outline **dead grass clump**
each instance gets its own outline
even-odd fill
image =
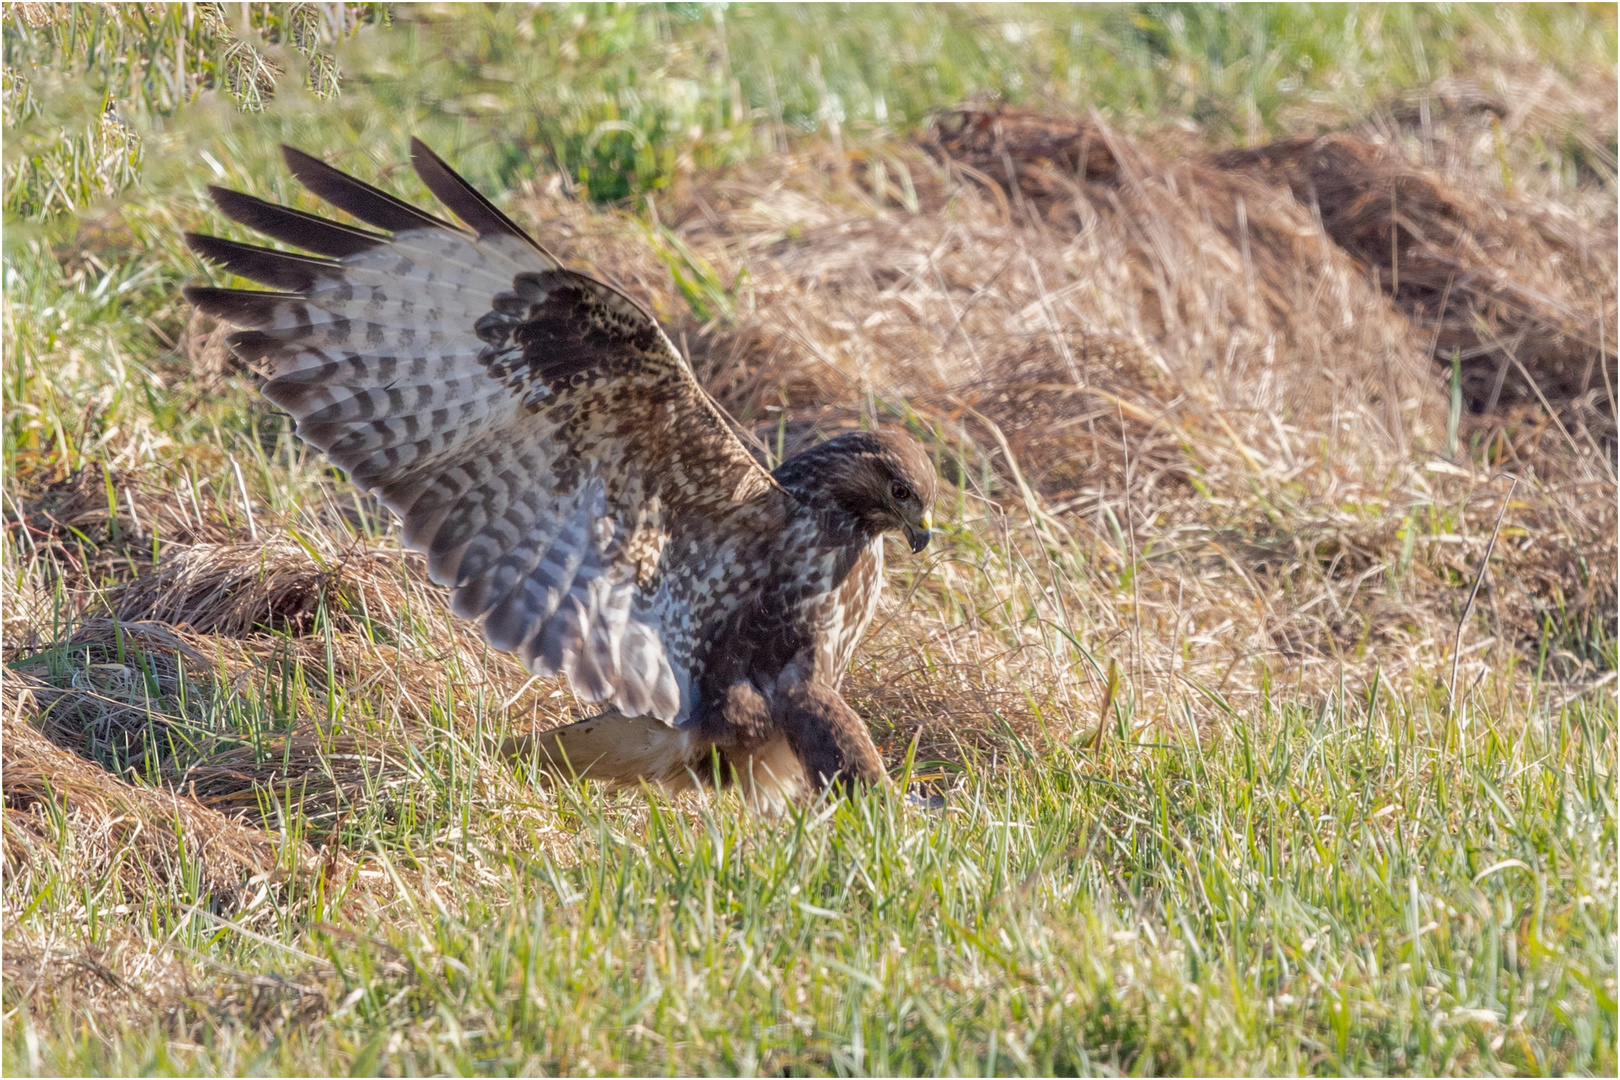
[[[5,528],[20,550],[57,567],[70,586],[86,585],[113,576],[129,576],[131,563],[151,562],[152,535],[159,534],[165,542],[218,542],[231,537],[235,529],[207,491],[197,492],[182,477],[137,470],[119,473],[101,465],[90,465],[44,483],[19,483],[16,500],[6,505]]]
[[[1613,429],[1614,345],[1603,345],[1597,328],[1615,291],[1612,243],[1598,253],[1553,205],[1509,204],[1480,188],[1408,166],[1394,154],[1348,134],[1290,141],[1167,163],[1094,121],[1063,121],[1005,109],[965,108],[942,114],[925,146],[974,180],[1007,191],[1010,211],[1058,227],[1084,230],[1109,209],[1140,216],[1143,236],[1154,237],[1151,222],[1134,196],[1152,190],[1165,202],[1155,213],[1175,222],[1179,202],[1236,244],[1244,267],[1246,293],[1264,302],[1278,331],[1303,340],[1312,320],[1300,320],[1285,284],[1292,279],[1317,277],[1311,243],[1330,240],[1407,317],[1405,355],[1416,346],[1447,366],[1454,351],[1462,359],[1464,397],[1476,413],[1519,402],[1550,406],[1607,438]]]
[[[1600,478],[1564,479],[1558,486],[1526,491],[1522,485],[1510,508],[1478,603],[1490,637],[1543,666],[1546,678],[1576,682],[1613,666],[1612,645],[1620,635],[1620,579],[1615,554],[1620,528],[1620,510],[1612,481]],[[1466,588],[1472,581],[1490,534],[1490,515],[1499,503],[1484,491],[1472,492],[1461,532],[1427,537],[1432,560],[1455,587],[1447,597],[1448,607],[1460,618]]]
[[[1248,173],[1287,188],[1302,205],[1317,207],[1327,234],[1362,264],[1429,343],[1437,362],[1460,356],[1464,397],[1474,412],[1490,412],[1506,402],[1541,403],[1568,410],[1592,424],[1601,416],[1605,439],[1614,431],[1615,344],[1611,327],[1606,344],[1598,337],[1615,284],[1612,258],[1604,276],[1590,281],[1580,271],[1580,257],[1533,226],[1531,216],[1477,189],[1467,191],[1431,172],[1411,167],[1392,154],[1351,135],[1286,140],[1254,149],[1213,154],[1208,160],[1219,169]]]
[[[1029,200],[1047,216],[1069,212],[1066,204],[1082,184],[1119,185],[1122,181],[1119,152],[1123,144],[1111,132],[1094,122],[1062,119],[999,105],[979,106],[969,105],[939,112],[922,141],[933,153],[971,171],[968,175],[1010,193],[1014,199]]]
[[[267,1039],[313,1023],[331,1009],[335,986],[328,964],[304,962],[305,969],[290,975],[247,973],[213,960],[198,965],[187,947],[120,927],[94,945],[77,938],[26,933],[8,925],[3,962],[5,985],[18,991],[16,1001],[43,1030],[66,1024],[94,1031],[141,1030],[160,1024],[171,1041],[171,1054],[182,1047],[201,1046],[222,1021],[255,1029]]]
[[[150,620],[188,626],[199,633],[240,636],[256,631],[275,630],[301,635],[312,631],[322,608],[340,620],[364,612],[386,622],[395,618],[406,599],[400,585],[400,554],[369,550],[356,544],[322,553],[281,534],[265,542],[168,545],[154,568],[123,586],[113,601],[118,619]]]
[[[42,729],[51,740],[120,773],[185,792],[203,805],[259,823],[297,818],[317,829],[330,828],[356,810],[387,820],[400,807],[432,800],[437,786],[432,746],[470,738],[478,726],[512,721],[546,726],[567,717],[567,702],[552,695],[555,681],[532,681],[516,662],[489,653],[474,626],[452,619],[414,556],[368,548],[339,528],[293,531],[265,522],[276,530],[262,543],[167,545],[155,567],[107,593],[99,615],[81,616],[62,638],[41,640],[27,656],[11,655],[35,681]]]
[[[1159,419],[1199,427],[1218,411],[1244,447],[1263,450],[1278,441],[1264,414],[1274,413],[1286,423],[1311,422],[1335,412],[1364,431],[1366,448],[1386,455],[1441,424],[1433,377],[1412,345],[1407,326],[1369,288],[1356,266],[1327,244],[1307,211],[1263,186],[1185,161],[1166,162],[1097,122],[1064,122],[1008,110],[961,110],[941,116],[925,146],[941,165],[938,182],[916,184],[922,211],[960,220],[970,212],[963,197],[970,188],[1018,227],[1010,274],[1035,264],[1030,282],[1006,274],[960,298],[982,308],[989,290],[1014,292],[1020,322],[963,325],[992,385],[1017,374],[1015,361],[1028,354],[1005,339],[1015,327],[1050,346],[1056,382],[1083,389],[1113,377],[1111,391]],[[1145,362],[1120,364],[1130,356],[1107,348],[1092,364],[1058,339],[1071,326],[1095,340],[1121,338],[1133,343]],[[1218,425],[1209,441],[1239,449]],[[1361,415],[1352,420],[1343,410],[1350,401]]]
[[[1248,326],[1288,341],[1303,353],[1300,361],[1318,364],[1325,353],[1334,353],[1333,375],[1378,400],[1419,398],[1414,420],[1428,421],[1434,380],[1414,352],[1406,324],[1370,291],[1358,266],[1335,250],[1307,208],[1264,184],[1188,159],[1166,158],[1115,132],[1098,119],[1074,120],[1040,116],[1013,109],[965,107],[940,114],[921,143],[931,154],[1006,201],[1012,213],[1066,235],[1114,232],[1111,254],[1132,271],[1122,283],[1140,296],[1150,340],[1185,338],[1200,353],[1219,346],[1219,323]],[[1323,412],[1332,383],[1294,397],[1295,411]],[[1351,321],[1360,325],[1357,342],[1344,340]],[[1344,353],[1346,345],[1365,353],[1359,365]],[[1389,411],[1382,420],[1394,426],[1399,415]]]
[[[1374,144],[1395,146],[1408,161],[1435,170],[1466,189],[1486,188],[1514,195],[1515,208],[1528,211],[1529,221],[1579,253],[1612,262],[1615,244],[1616,123],[1620,81],[1612,64],[1585,64],[1568,71],[1549,66],[1529,52],[1499,53],[1471,56],[1467,64],[1425,86],[1415,87],[1366,119],[1362,131]],[[1295,130],[1325,130],[1318,117],[1296,116],[1288,126]]]
[[[1323,244],[1321,230],[1306,208],[1272,190],[1193,159],[1165,157],[1113,131],[1098,119],[1072,120],[1036,115],[1013,109],[965,107],[940,114],[921,143],[930,153],[976,184],[990,184],[993,197],[1010,198],[1014,215],[1071,234],[1116,220],[1126,228],[1116,255],[1138,265],[1133,283],[1165,332],[1197,331],[1199,316],[1264,322],[1270,328],[1303,344],[1325,318],[1330,326],[1344,309],[1320,305],[1294,287],[1300,278],[1337,293],[1338,304],[1362,301],[1361,289],[1331,280],[1336,272],[1356,269]],[[1387,341],[1368,341],[1396,354],[1407,352],[1400,320],[1358,310],[1358,317],[1371,317]],[[1223,303],[1206,313],[1188,285],[1204,291],[1215,285]],[[1398,370],[1385,373],[1399,379],[1415,375],[1427,385],[1426,372]]]
[[[330,823],[362,802],[386,814],[394,792],[422,787],[423,770],[382,748],[421,739],[436,709],[449,715],[462,692],[511,695],[513,688],[493,689],[474,629],[454,627],[447,648],[418,653],[412,640],[419,616],[447,624],[441,601],[398,552],[379,554],[335,532],[310,531],[301,544],[279,531],[264,543],[169,544],[156,564],[88,607],[115,615],[81,615],[64,639],[38,634],[25,658],[10,641],[13,663],[34,680],[41,729],[51,741],[123,775],[186,792],[206,806],[257,821],[274,821],[296,810],[317,823]],[[331,720],[334,693],[353,703],[346,727]],[[365,721],[367,715],[388,718],[381,726]]]
[[[3,681],[4,851],[9,890],[17,887],[15,875],[64,873],[76,881],[99,882],[111,875],[119,878],[127,898],[134,900],[148,894],[154,885],[177,889],[199,900],[207,897],[222,908],[238,908],[302,862],[308,852],[283,853],[272,835],[248,827],[177,792],[156,790],[124,782],[94,763],[59,748],[32,725],[41,711],[36,693],[48,687],[9,671]]]
[[[1009,751],[1009,743],[1042,748],[1072,732],[1070,718],[1095,709],[1060,670],[1038,633],[1028,634],[1022,644],[1009,644],[1003,636],[975,629],[951,628],[894,604],[878,616],[877,632],[866,639],[844,690],[868,724],[891,770],[902,765],[914,744],[916,763],[959,762],[970,755],[986,760]]]
[[[115,623],[108,620],[91,620],[58,648],[12,661],[11,668],[29,684],[36,728],[54,744],[130,779],[161,782],[165,774],[164,764],[193,744],[195,734],[207,729],[215,660],[208,642],[179,628],[156,622]]]
[[[14,648],[39,640],[38,632],[64,613],[54,610],[59,598],[50,595],[60,585],[77,606],[93,602],[104,588],[137,576],[150,566],[155,552],[168,543],[222,543],[235,535],[241,524],[239,514],[220,505],[206,484],[197,484],[189,473],[157,469],[116,470],[101,464],[89,464],[67,475],[49,479],[37,475],[19,476],[13,498],[6,501],[3,527],[18,556],[33,563],[28,576],[37,583],[34,597],[15,596],[8,599],[53,605],[20,618],[7,611],[7,645]]]
[[[101,550],[123,543],[135,548],[158,534],[167,542],[195,543],[224,540],[234,535],[242,524],[205,485],[194,484],[190,475],[167,470],[137,469],[120,472],[92,462],[70,474],[36,487],[24,484],[16,504],[20,513],[7,512],[7,528],[22,538],[24,547],[42,542],[80,541]]]
[[[199,310],[193,309],[176,343],[174,354],[187,365],[191,377],[202,390],[212,391],[222,387],[229,376],[242,372],[244,368],[224,342],[235,328]]]

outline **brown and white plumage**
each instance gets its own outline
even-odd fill
[[[214,187],[210,192],[224,214],[310,256],[189,234],[197,253],[275,292],[189,287],[185,295],[199,308],[240,328],[227,344],[266,375],[263,393],[297,420],[297,432],[399,516],[406,545],[427,555],[431,580],[450,588],[452,610],[478,622],[492,647],[514,653],[536,674],[564,673],[580,698],[610,707],[602,717],[548,733],[526,745],[544,765],[621,782],[647,779],[676,785],[715,756],[732,772],[804,770],[763,786],[814,789],[836,776],[876,782],[883,774],[869,735],[835,690],[881,589],[882,533],[904,529],[918,551],[927,541],[935,475],[920,447],[906,436],[872,431],[829,440],[767,474],[733,434],[652,317],[622,293],[561,263],[415,140],[412,161],[427,187],[470,228],[449,224],[288,147],[287,166],[312,192],[371,228],[347,226]]]

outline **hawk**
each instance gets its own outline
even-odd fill
[[[837,787],[885,783],[886,775],[865,723],[839,695],[839,683],[881,594],[885,533],[902,532],[914,554],[929,544],[937,475],[921,446],[907,434],[883,430],[851,432],[820,443],[767,472],[745,449],[652,316],[624,292],[564,265],[415,139],[411,161],[424,184],[463,224],[447,222],[290,147],[282,147],[287,167],[311,192],[364,225],[345,224],[214,186],[209,192],[224,216],[308,255],[187,233],[193,252],[272,291],[188,286],[183,293],[195,307],[240,329],[225,340],[236,356],[264,374],[264,396],[296,419],[297,433],[399,517],[404,545],[425,555],[431,581],[449,588],[452,611],[477,623],[491,648],[515,654],[535,675],[563,674],[579,698],[607,707],[596,717],[512,741],[507,748],[558,774],[679,789],[697,783],[737,783],[771,807]]]

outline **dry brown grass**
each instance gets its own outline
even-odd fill
[[[69,939],[41,939],[8,930],[3,964],[6,983],[23,991],[36,1015],[70,1015],[80,1019],[86,1030],[98,1033],[160,1022],[174,1045],[181,1048],[203,1038],[222,1021],[276,1034],[308,1025],[329,1012],[341,987],[321,963],[305,960],[302,970],[290,975],[258,975],[233,969],[186,947],[123,930],[104,943],[89,945]]]
[[[273,539],[261,545],[174,545],[151,570],[173,587],[154,594],[141,576],[91,594],[67,638],[30,657],[11,647],[3,677],[4,874],[8,895],[34,895],[45,881],[83,891],[79,922],[117,919],[168,903],[207,932],[263,933],[308,913],[375,912],[401,902],[399,889],[485,887],[489,874],[475,847],[448,867],[396,857],[384,871],[367,848],[344,842],[407,817],[417,824],[442,795],[442,770],[479,754],[480,724],[550,725],[563,706],[504,657],[489,655],[471,628],[451,621],[414,560],[355,546],[333,551],[328,535],[310,548]],[[266,977],[233,970],[186,947],[193,934],[39,937],[14,932],[9,908],[5,978],[29,990],[34,1010],[64,1009],[107,1023],[158,1016],[177,1033],[230,1017],[264,1030],[303,1023],[333,1003],[333,971],[323,959],[294,951],[285,965],[294,975]],[[477,777],[476,797],[532,842],[536,815],[564,864],[578,860],[577,839],[551,826],[553,814],[510,769],[491,769]],[[298,581],[319,583],[318,614],[305,610]],[[204,589],[193,571],[207,565],[218,571]],[[139,611],[140,601],[162,596],[163,612]]]
[[[4,779],[3,832],[0,839],[8,896],[37,895],[44,882],[79,890],[67,903],[79,923],[120,922],[132,912],[168,902],[191,907],[191,918],[211,927],[265,922],[270,913],[297,910],[311,886],[353,868],[332,849],[321,859],[309,847],[243,823],[185,794],[126,782],[95,762],[61,748],[39,730],[52,731],[49,703],[60,699],[49,685],[8,670],[0,681],[0,758]],[[20,931],[8,905],[3,975],[9,986],[25,989],[31,1007],[43,1014],[58,1009],[107,1027],[162,1016],[179,1038],[206,1013],[273,1028],[328,1005],[323,964],[310,956],[310,978],[257,977],[202,958],[170,935],[162,940],[123,927],[88,943],[78,934],[39,935]]]
[[[1316,206],[1327,234],[1365,268],[1411,322],[1414,331],[1428,336],[1436,360],[1460,359],[1463,394],[1474,413],[1494,413],[1504,403],[1546,404],[1561,407],[1573,423],[1593,427],[1601,439],[1612,440],[1614,427],[1615,342],[1598,340],[1605,304],[1613,295],[1613,242],[1604,261],[1593,238],[1554,230],[1550,217],[1526,212],[1483,193],[1462,191],[1432,172],[1409,167],[1391,153],[1354,137],[1339,135],[1313,139],[1296,139],[1212,156],[1215,167],[1254,174],[1272,184],[1286,186],[1301,205]]]
[[[26,662],[13,661],[38,705],[33,721],[52,740],[90,758],[187,793],[200,804],[269,825],[295,805],[311,821],[330,825],[361,804],[376,813],[413,796],[428,782],[419,752],[429,728],[466,721],[462,734],[472,738],[475,714],[492,723],[548,724],[563,715],[559,704],[509,659],[488,653],[472,627],[451,620],[415,559],[349,542],[343,550],[306,546],[281,535],[259,544],[172,545],[149,572],[103,593],[102,604],[112,615],[84,618],[61,645]],[[220,702],[239,702],[270,713],[269,726],[249,737],[219,718]],[[333,719],[333,695],[346,703],[342,721]],[[434,644],[421,646],[412,629]]]
[[[399,553],[376,552],[353,542],[343,551],[328,551],[328,558],[288,535],[279,535],[261,543],[170,545],[150,572],[125,584],[116,594],[115,611],[120,620],[148,620],[188,627],[197,633],[239,637],[258,631],[284,630],[296,636],[312,632],[318,611],[329,608],[341,621],[349,612],[365,611],[392,623],[409,600],[401,584]]]

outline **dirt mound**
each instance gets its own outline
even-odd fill
[[[1525,402],[1572,410],[1584,418],[1603,418],[1603,438],[1613,437],[1616,340],[1606,324],[1605,301],[1613,301],[1613,266],[1603,282],[1581,273],[1582,253],[1535,227],[1535,216],[1477,191],[1465,192],[1432,173],[1405,165],[1391,154],[1353,136],[1337,135],[1314,139],[1292,139],[1253,149],[1214,154],[1208,161],[1218,168],[1247,173],[1286,187],[1300,204],[1317,208],[1328,236],[1361,263],[1425,338],[1438,363],[1461,359],[1463,397],[1474,412],[1489,412],[1506,403]]]
[[[1148,305],[1178,279],[1230,298],[1219,317],[1258,321],[1302,343],[1342,310],[1321,306],[1297,289],[1299,281],[1344,290],[1345,285],[1327,280],[1339,272],[1361,277],[1359,268],[1328,245],[1310,211],[1273,187],[1193,158],[1165,157],[1116,133],[1100,121],[1061,120],[1004,108],[985,110],[965,108],[941,114],[921,144],[949,167],[1009,190],[1029,217],[1068,234],[1119,221],[1127,230],[1118,254],[1140,263],[1146,274],[1135,282]],[[1399,356],[1404,364],[1383,374],[1429,386],[1433,380],[1412,359],[1401,321],[1389,318],[1385,304],[1358,311],[1356,318],[1371,318],[1388,340],[1368,342]],[[1186,331],[1192,310],[1160,312],[1164,332]],[[1359,281],[1340,300],[1358,306],[1368,299]],[[1390,389],[1399,395],[1416,389],[1403,383]]]
[[[170,545],[151,571],[129,582],[116,594],[115,609],[119,620],[149,620],[187,626],[198,633],[240,636],[257,631],[280,630],[302,635],[314,629],[317,614],[324,609],[341,621],[363,609],[385,619],[395,613],[405,598],[399,583],[400,553],[372,551],[357,545],[323,554],[284,535],[262,543]]]
[[[1615,291],[1614,255],[1582,242],[1550,208],[1510,205],[1482,190],[1465,190],[1435,173],[1408,166],[1392,153],[1350,134],[1288,140],[1252,149],[1168,161],[1113,133],[1100,122],[1053,119],[1010,109],[964,108],[941,114],[923,145],[974,179],[1003,189],[1026,214],[1057,227],[1085,230],[1091,221],[1082,201],[1142,218],[1157,213],[1184,231],[1189,210],[1239,247],[1248,289],[1258,288],[1282,329],[1297,322],[1286,290],[1289,279],[1314,278],[1312,243],[1327,240],[1382,292],[1409,323],[1407,348],[1426,352],[1448,372],[1454,354],[1461,360],[1463,397],[1476,414],[1524,402],[1557,410],[1611,438],[1614,426],[1615,342],[1604,317]],[[1163,204],[1146,206],[1136,198],[1146,190]]]
[[[931,157],[907,150],[861,152],[845,163],[810,154],[781,161],[774,170],[721,177],[683,193],[658,212],[721,282],[736,280],[737,315],[687,327],[693,363],[724,405],[768,446],[790,452],[813,432],[856,423],[875,398],[899,403],[935,433],[962,437],[995,462],[996,497],[1018,497],[1009,451],[1032,487],[1061,504],[1094,503],[1103,490],[1122,488],[1127,465],[1169,482],[1207,464],[1197,453],[1257,463],[1281,449],[1271,417],[1314,430],[1336,413],[1333,437],[1355,458],[1400,456],[1410,432],[1433,433],[1445,424],[1438,382],[1399,318],[1285,192],[1197,165],[1163,167],[1098,125],[1075,125],[1057,134],[1026,117],[1019,127],[944,129]],[[588,226],[574,229],[563,245],[595,262]],[[538,219],[568,218],[569,209],[555,201],[533,207]],[[629,252],[642,266],[619,277],[656,281],[659,273]],[[1009,166],[1020,184],[1003,182]]]

